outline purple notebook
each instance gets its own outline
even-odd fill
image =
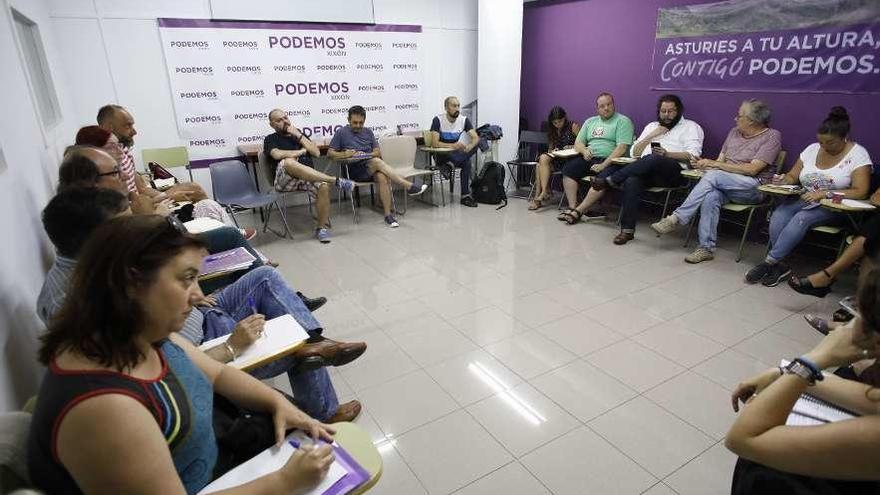
[[[325,491],[324,495],[343,495],[348,493],[367,481],[370,476],[368,472],[353,459],[349,453],[338,445],[333,445],[336,460],[348,473],[333,484],[329,490]]]
[[[252,255],[243,247],[239,247],[234,249],[212,254],[204,258],[200,274],[200,276],[204,276],[224,272],[235,271],[248,268],[256,258]]]

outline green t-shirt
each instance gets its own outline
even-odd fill
[[[590,147],[595,157],[608,157],[618,144],[632,145],[633,141],[634,129],[631,119],[622,114],[616,112],[610,119],[604,120],[598,116],[591,117],[584,122],[577,137],[578,141]]]

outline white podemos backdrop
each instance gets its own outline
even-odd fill
[[[261,142],[264,136],[272,131],[268,124],[268,112],[277,107],[288,111],[292,122],[315,141],[320,142],[330,137],[338,127],[346,124],[347,110],[352,105],[363,105],[367,111],[367,124],[378,136],[397,133],[399,125],[403,131],[419,129],[422,55],[420,44],[421,27],[405,25],[351,25],[218,21],[187,19],[158,19],[180,137],[188,147],[191,160],[203,160],[237,155],[237,145]]]

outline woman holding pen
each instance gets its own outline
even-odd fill
[[[533,211],[539,209],[550,197],[552,193],[549,188],[549,183],[555,158],[549,152],[569,148],[573,146],[580,128],[579,124],[568,119],[566,111],[560,106],[554,106],[548,116],[549,127],[547,131],[548,143],[548,153],[542,153],[538,158],[536,170],[534,198],[529,204],[528,209]]]
[[[196,281],[205,251],[202,241],[181,232],[160,216],[123,216],[99,226],[82,249],[65,304],[42,339],[39,358],[49,368],[37,397],[27,449],[29,471],[36,487],[48,493],[152,493],[173,494],[196,493],[221,473],[215,469],[219,453],[211,419],[214,392],[251,411],[269,414],[274,425],[276,443],[281,443],[289,429],[302,429],[314,438],[332,440],[333,428],[309,417],[277,392],[242,371],[215,361],[176,334],[201,294]],[[302,493],[318,484],[334,460],[330,446],[300,449],[277,471],[221,493]]]

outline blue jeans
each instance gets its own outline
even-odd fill
[[[785,258],[797,245],[803,238],[809,229],[817,225],[834,223],[840,220],[839,215],[829,210],[817,206],[813,203],[807,203],[799,199],[783,203],[774,210],[770,221],[769,232],[771,248],[767,257],[768,262],[778,262]]]
[[[681,224],[687,224],[699,209],[700,219],[698,228],[699,246],[714,252],[717,236],[717,227],[719,219],[721,206],[730,201],[743,204],[757,204],[763,200],[763,194],[756,189],[760,183],[753,177],[717,170],[709,170],[691,191],[683,203],[674,213]]]
[[[215,307],[201,309],[206,313],[204,327],[206,340],[231,333],[237,322],[252,314],[248,298],[253,298],[257,311],[268,319],[290,314],[311,336],[320,335],[322,328],[297,294],[288,287],[278,271],[268,265],[250,271],[233,284],[216,294],[217,303]],[[287,372],[293,394],[299,407],[312,417],[322,421],[330,418],[338,409],[338,399],[326,368],[304,372],[293,372],[297,363],[295,358],[287,356],[250,371],[252,375],[260,379],[271,378]]]
[[[209,294],[234,282],[249,270],[252,270],[263,265],[263,264],[258,254],[243,236],[237,228],[225,226],[196,235],[207,244],[208,251],[212,254],[240,247],[244,247],[252,255],[256,258],[248,270],[241,270],[228,275],[213,278],[199,283],[202,290],[205,294]]]

